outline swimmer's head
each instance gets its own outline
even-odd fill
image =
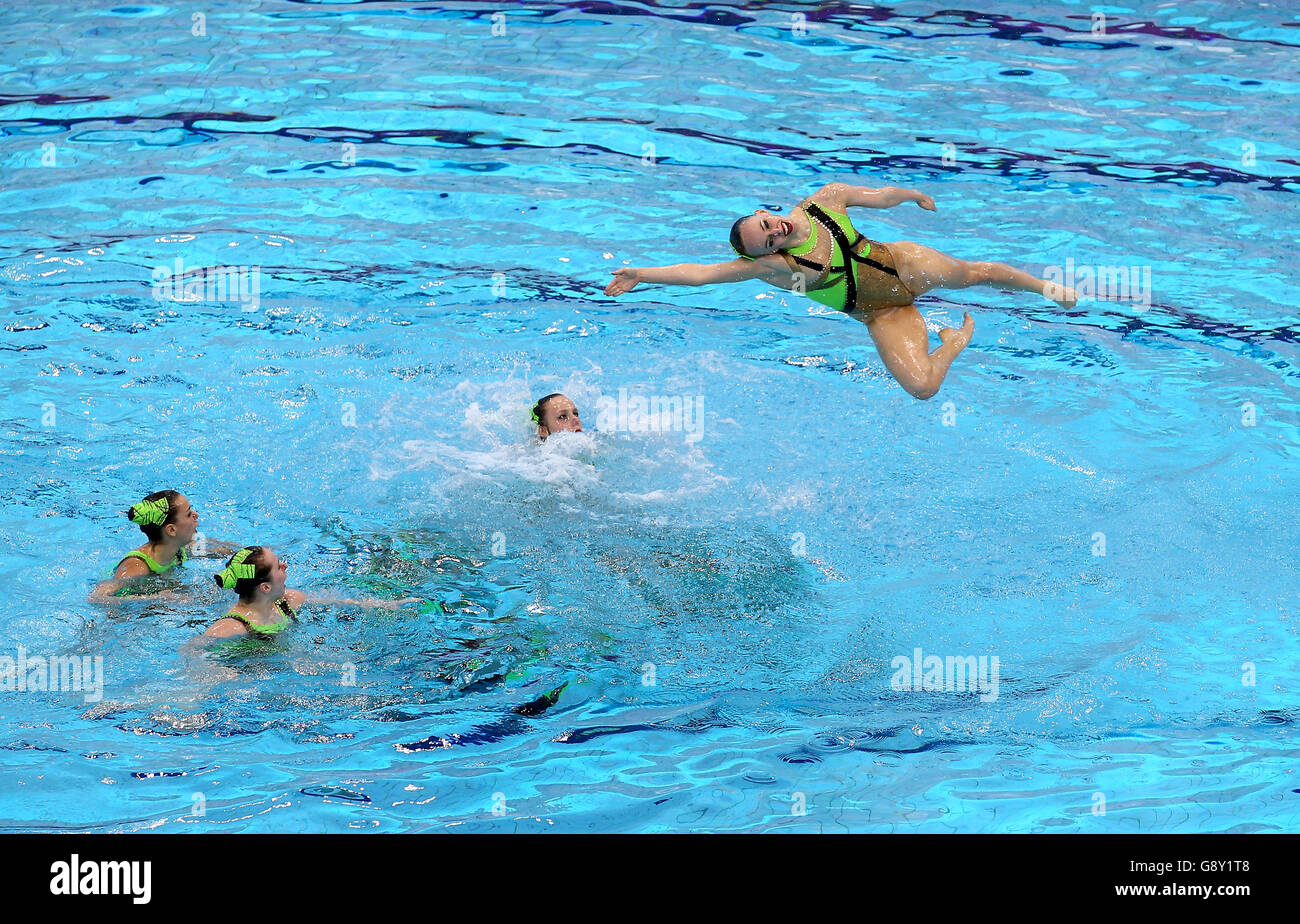
[[[730,235],[730,245],[741,258],[750,259],[776,252],[789,244],[794,233],[794,227],[791,221],[764,209],[759,209],[752,215],[742,217],[733,224]]]
[[[539,438],[545,440],[551,433],[563,431],[584,432],[576,404],[562,394],[554,393],[539,400],[532,410],[531,415],[533,421],[537,424]]]
[[[228,561],[225,568],[214,576],[216,583],[224,589],[232,589],[238,594],[242,602],[248,603],[254,601],[259,595],[278,599],[284,594],[287,577],[287,564],[276,556],[269,548],[262,546],[248,546],[235,553]]]
[[[141,529],[152,543],[159,543],[165,539],[179,538],[182,543],[190,543],[197,531],[198,516],[185,496],[174,490],[167,490],[152,493],[126,511],[127,517]]]

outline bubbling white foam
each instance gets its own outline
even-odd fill
[[[582,411],[592,411],[605,400],[601,388],[576,372],[565,382],[553,381],[531,387],[513,378],[504,381],[460,382],[440,395],[430,395],[427,400],[394,402],[386,411],[386,428],[406,434],[395,446],[375,448],[370,465],[371,479],[386,481],[421,476],[423,490],[461,502],[487,502],[493,488],[514,493],[531,486],[544,487],[562,497],[609,501],[615,506],[670,503],[688,497],[708,494],[730,481],[716,473],[700,443],[686,440],[682,433],[594,432],[594,416],[587,413],[584,432],[557,432],[542,441],[528,413],[538,397],[557,391],[571,397]],[[446,409],[460,407],[456,423]]]

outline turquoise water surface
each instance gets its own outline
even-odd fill
[[[1296,762],[1300,330],[1294,309],[1300,19],[1276,5],[1187,3],[1142,7],[1000,2],[995,13],[904,5],[630,3],[267,3],[33,4],[5,8],[0,93],[3,508],[0,571],[10,587],[0,657],[101,657],[103,691],[8,689],[0,698],[0,831],[1294,832],[1300,806]],[[834,181],[920,188],[939,205],[853,213],[862,233],[1026,268],[1124,266],[1150,273],[1146,299],[1089,299],[1066,311],[1036,296],[983,288],[935,293],[919,303],[933,332],[973,312],[977,333],[934,400],[914,401],[887,375],[862,323],[758,282],[700,288],[643,286],[615,300],[601,293],[614,268],[727,260],[730,222],[755,207],[785,208]],[[212,584],[213,558],[155,583],[175,595],[88,603],[93,584],[142,538],[121,511],[162,487],[185,492],[210,538],[270,545],[290,562],[290,585],[343,596],[426,601],[381,609],[317,604],[288,637],[250,652],[197,654],[186,647],[233,599]],[[928,656],[997,659],[997,692],[900,688],[897,665]],[[554,390],[578,403],[588,431],[535,442],[526,408]],[[256,293],[171,291],[179,270],[240,266]],[[689,409],[651,430],[635,409],[653,401]]]

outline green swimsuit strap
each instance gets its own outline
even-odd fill
[[[825,273],[824,283],[813,290],[825,294],[820,300],[837,307],[833,302],[839,302],[839,310],[848,310],[856,305],[856,280],[850,268],[850,261],[844,257],[846,239],[842,227],[838,227],[838,214],[834,221],[816,203],[808,203],[803,209],[809,219],[810,237],[802,244],[784,251],[796,263],[811,270],[818,275]],[[828,265],[807,259],[803,255],[813,251],[817,243],[817,228],[821,223],[832,236]]]
[[[283,620],[272,624],[261,624],[252,622],[246,615],[235,610],[228,611],[223,618],[229,618],[234,619],[242,623],[249,629],[250,633],[257,634],[272,635],[278,633],[288,627],[296,618],[296,614],[285,598],[281,598],[275,606],[286,616]]]
[[[144,562],[152,574],[163,574],[177,564],[183,564],[187,561],[189,556],[186,547],[181,547],[176,556],[165,565],[160,564],[146,553],[139,550],[133,550],[125,554],[114,569],[130,558],[137,558]]]

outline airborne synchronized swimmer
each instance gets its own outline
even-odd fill
[[[941,345],[930,353],[927,327],[913,300],[934,289],[954,289],[985,285],[1039,293],[1067,308],[1077,301],[1074,290],[1040,279],[1002,263],[960,260],[909,240],[886,243],[868,240],[855,230],[846,213],[847,207],[888,208],[910,201],[930,211],[936,210],[932,198],[915,190],[887,187],[877,189],[830,183],[803,200],[785,218],[762,208],[734,222],[729,240],[738,257],[725,263],[618,269],[604,293],[616,297],[643,283],[696,286],[759,279],[781,288],[799,292],[865,322],[887,369],[912,396],[924,400],[937,393],[954,358],[970,343],[975,324],[968,312],[960,329],[946,328],[939,331]]]

